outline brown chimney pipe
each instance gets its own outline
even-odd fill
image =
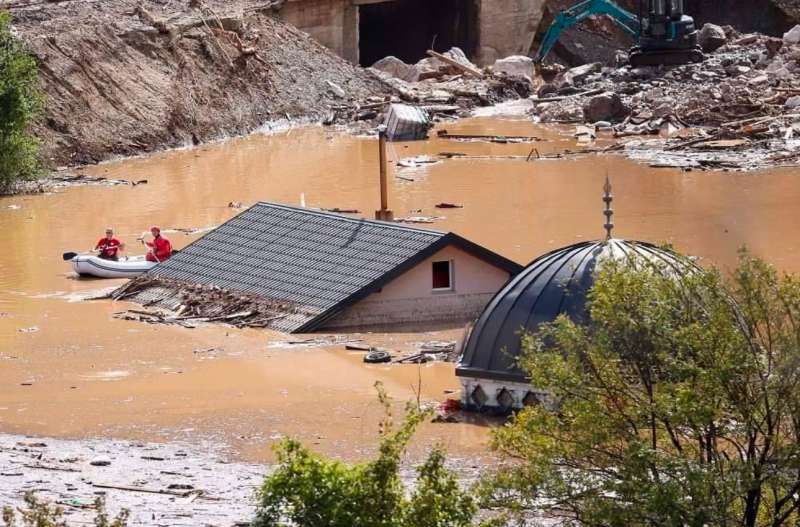
[[[379,160],[380,182],[380,192],[381,206],[380,210],[375,212],[375,218],[379,220],[389,221],[393,221],[393,212],[388,209],[388,184],[387,179],[386,146],[387,135],[385,130],[382,126],[378,131],[379,143]]]

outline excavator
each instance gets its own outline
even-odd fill
[[[542,62],[556,44],[563,31],[594,15],[607,15],[638,43],[629,51],[629,62],[633,67],[663,65],[675,65],[693,62],[702,62],[704,56],[698,44],[698,33],[692,18],[684,13],[684,0],[639,0],[638,13],[634,14],[622,8],[611,0],[585,0],[568,9],[559,12],[545,34],[534,61],[537,66],[541,66]]]

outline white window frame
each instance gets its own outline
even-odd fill
[[[437,263],[446,262],[448,263],[449,286],[445,288],[436,288],[432,287],[432,291],[435,293],[440,293],[451,292],[455,291],[455,267],[453,259],[437,260],[432,261],[431,268],[431,276],[433,281],[433,265]]]

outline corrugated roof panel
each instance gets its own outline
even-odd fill
[[[274,323],[276,330],[293,331],[352,296],[441,239],[446,234],[376,221],[355,219],[334,214],[267,203],[259,203],[212,231],[152,270],[151,275],[217,286],[231,290],[251,293],[274,299],[297,302],[300,312],[287,315]]]

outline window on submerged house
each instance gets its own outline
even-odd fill
[[[446,260],[448,261],[436,261],[432,263],[432,288],[435,290],[449,290],[453,289],[452,280],[452,261]]]

